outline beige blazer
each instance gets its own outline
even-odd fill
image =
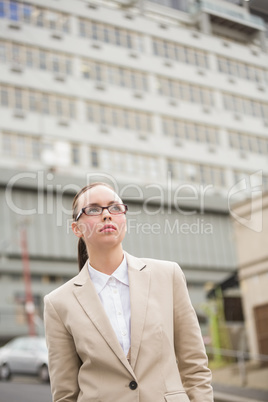
[[[138,259],[126,253],[128,266],[131,308],[131,359],[129,363],[119,343],[90,278],[86,264],[77,276],[45,297],[45,323],[46,335],[49,352],[49,364],[53,402],[199,402],[212,402],[211,373],[207,366],[207,360],[197,318],[190,301],[183,273],[177,264],[171,262],[148,259]]]

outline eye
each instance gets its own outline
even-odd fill
[[[101,208],[96,206],[97,207],[88,207],[85,209],[85,213],[88,215],[92,215],[99,214],[101,212]]]
[[[121,212],[122,210],[122,206],[118,204],[114,204],[116,205],[112,205],[110,208],[110,211],[113,212]]]

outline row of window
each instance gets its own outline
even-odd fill
[[[114,106],[87,102],[87,117],[88,121],[102,125],[117,127],[138,132],[153,132],[152,121],[152,116],[150,113],[139,111],[135,111],[131,109],[125,108],[121,108]]]
[[[82,62],[82,74],[84,78],[117,86],[124,87],[144,91],[148,91],[148,79],[147,74],[133,69],[120,67],[116,65],[106,64],[84,59]]]
[[[131,174],[141,176],[141,177],[145,175],[155,179],[160,174],[159,169],[158,161],[155,157],[138,153],[132,152],[127,152],[102,148],[93,147],[91,150],[91,156],[92,166],[96,168],[104,169],[106,171],[113,171],[119,173]]]
[[[256,136],[252,136],[244,133],[234,132],[230,131],[232,132],[229,132],[229,143],[231,148],[238,149],[242,151],[248,151],[254,153],[262,154],[264,155],[268,155],[268,139],[262,137]]]
[[[27,159],[35,161],[39,161],[41,156],[41,144],[40,139],[29,135],[22,135],[15,133],[4,132],[1,136],[2,138],[2,147],[1,145],[3,155],[9,157],[15,157],[21,159]]]
[[[0,0],[0,18],[8,18],[13,21],[20,21],[37,26],[68,33],[70,32],[70,15],[23,2],[11,0]],[[107,24],[83,18],[79,18],[78,23],[80,36],[92,39],[101,42],[130,49],[134,49],[139,52],[144,52],[143,35],[139,33],[110,24]],[[155,56],[205,68],[209,68],[208,53],[197,48],[187,46],[159,38],[154,37],[152,40],[152,52]],[[218,56],[218,71],[246,79],[261,82],[268,79],[267,70],[250,64],[244,63],[228,58],[222,56]]]
[[[63,53],[45,50],[37,47],[29,46],[24,44],[5,41],[0,40],[0,62],[5,63],[13,63],[28,67],[51,71],[55,73],[62,73],[68,75],[72,75],[72,57]],[[129,88],[133,88],[145,91],[148,90],[147,74],[136,70],[124,68],[119,66],[101,63],[87,59],[82,59],[81,72],[83,77],[89,79],[106,82],[112,85],[116,85]],[[219,56],[218,61],[219,71],[231,75],[258,82],[268,81],[268,74],[266,70],[240,62],[225,58]],[[173,97],[181,97],[185,91],[182,88],[183,83],[167,79],[163,77],[158,77],[160,93]],[[212,91],[207,89],[204,98],[212,100]],[[185,97],[194,99],[195,95],[190,94]],[[198,102],[203,99],[201,94],[198,98]],[[202,87],[200,88],[205,91]]]
[[[179,181],[186,182],[200,183],[205,185],[210,184],[217,187],[224,187],[226,184],[225,176],[225,172],[223,168],[201,164],[195,164],[188,162],[182,162],[175,159],[168,159],[168,170],[171,174],[172,178]]]
[[[133,152],[108,149],[91,146],[89,149],[89,158],[87,159],[88,167],[100,169],[117,173],[134,174],[141,177],[145,174],[153,179],[161,176],[160,166],[158,158],[150,155]],[[217,167],[206,164],[183,162],[170,158],[166,162],[167,171],[171,173],[173,179],[183,182],[201,183],[205,185],[211,184],[217,187],[222,187],[226,186],[225,172],[224,168]],[[46,146],[40,139],[33,136],[7,132],[1,134],[1,151],[4,156],[17,158],[27,160],[34,160],[39,161]],[[82,149],[81,145],[72,142],[70,150],[70,164],[80,166],[82,165],[81,151]],[[245,172],[239,171],[234,171],[234,179],[237,182],[246,176]],[[268,188],[268,176],[263,175],[263,187]],[[51,149],[54,147],[50,144]]]
[[[268,81],[268,71],[263,68],[258,67],[247,63],[237,61],[233,59],[228,58],[221,56],[217,56],[218,66],[218,70],[222,73],[248,80],[257,82],[259,83],[264,81]]]
[[[229,111],[257,117],[265,118],[268,117],[268,103],[248,98],[235,95],[228,93],[223,93],[224,108]]]
[[[76,118],[76,99],[69,97],[65,97],[57,94],[45,93],[29,89],[4,85],[0,85],[0,106],[13,108],[19,110],[25,110],[74,119]],[[87,120],[96,123],[138,131],[145,131],[149,132],[153,131],[152,126],[152,115],[149,113],[108,105],[87,102],[86,107],[86,112]],[[223,96],[225,109],[231,111],[264,118],[268,117],[268,104],[260,101],[240,97],[225,93]],[[182,84],[182,93],[181,98],[186,100],[195,101],[199,100],[200,103],[212,102],[209,94],[206,98],[207,91],[203,92],[203,88],[196,87],[186,84]]]
[[[117,46],[136,50],[143,53],[143,36],[140,34],[130,30],[121,28],[110,24],[107,24],[87,19],[79,18],[79,32],[80,36],[103,42]]]
[[[208,55],[205,51],[195,48],[190,47],[180,44],[162,39],[153,37],[152,39],[153,43],[153,54],[159,57],[169,59],[180,62],[204,68],[209,68]]]
[[[5,85],[0,85],[0,105],[3,107],[9,107],[18,110],[28,110],[34,112],[38,112],[55,116],[68,118],[75,119],[76,115],[76,110],[75,103],[74,99],[54,94],[43,93],[38,91],[31,90],[24,88],[13,87]]]
[[[62,73],[68,75],[72,75],[72,59],[71,57],[59,52],[47,51],[43,49],[35,47],[30,46],[26,46],[22,44],[9,42],[0,41],[0,62],[7,63],[24,66],[37,69],[51,71],[55,73]]]
[[[234,170],[233,175],[234,173],[234,180],[236,184],[242,180],[245,180],[246,182],[246,189],[251,189],[252,187],[251,174],[240,170]],[[268,190],[268,175],[263,174],[263,172],[260,172],[262,187],[264,190]],[[253,171],[252,174],[257,173]]]
[[[164,77],[157,77],[158,81],[158,90],[160,95],[167,96],[171,98],[175,98],[194,103],[200,103],[203,105],[214,106],[213,91],[208,88],[194,84],[183,82],[168,78]]]
[[[164,135],[171,137],[176,139],[176,138],[184,140],[188,140],[198,142],[202,142],[210,144],[219,144],[219,136],[217,127],[212,126],[174,119],[164,116],[162,119],[162,128]]]
[[[70,32],[70,18],[68,14],[53,10],[44,8],[36,5],[25,2],[18,1],[12,0],[0,0],[0,18],[7,18],[13,21],[27,23],[35,26],[42,27],[53,30],[56,30],[68,33]]]

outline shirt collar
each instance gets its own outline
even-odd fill
[[[119,281],[128,286],[129,286],[128,273],[128,269],[127,262],[125,254],[124,257],[121,263],[118,268],[114,271],[112,275],[108,275],[97,270],[92,267],[88,261],[88,269],[90,277],[95,286],[97,293],[99,294],[106,285],[111,276],[115,278]]]

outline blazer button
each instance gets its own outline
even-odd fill
[[[134,381],[132,381],[129,383],[129,387],[131,390],[135,390],[138,386],[137,382],[133,380]]]

